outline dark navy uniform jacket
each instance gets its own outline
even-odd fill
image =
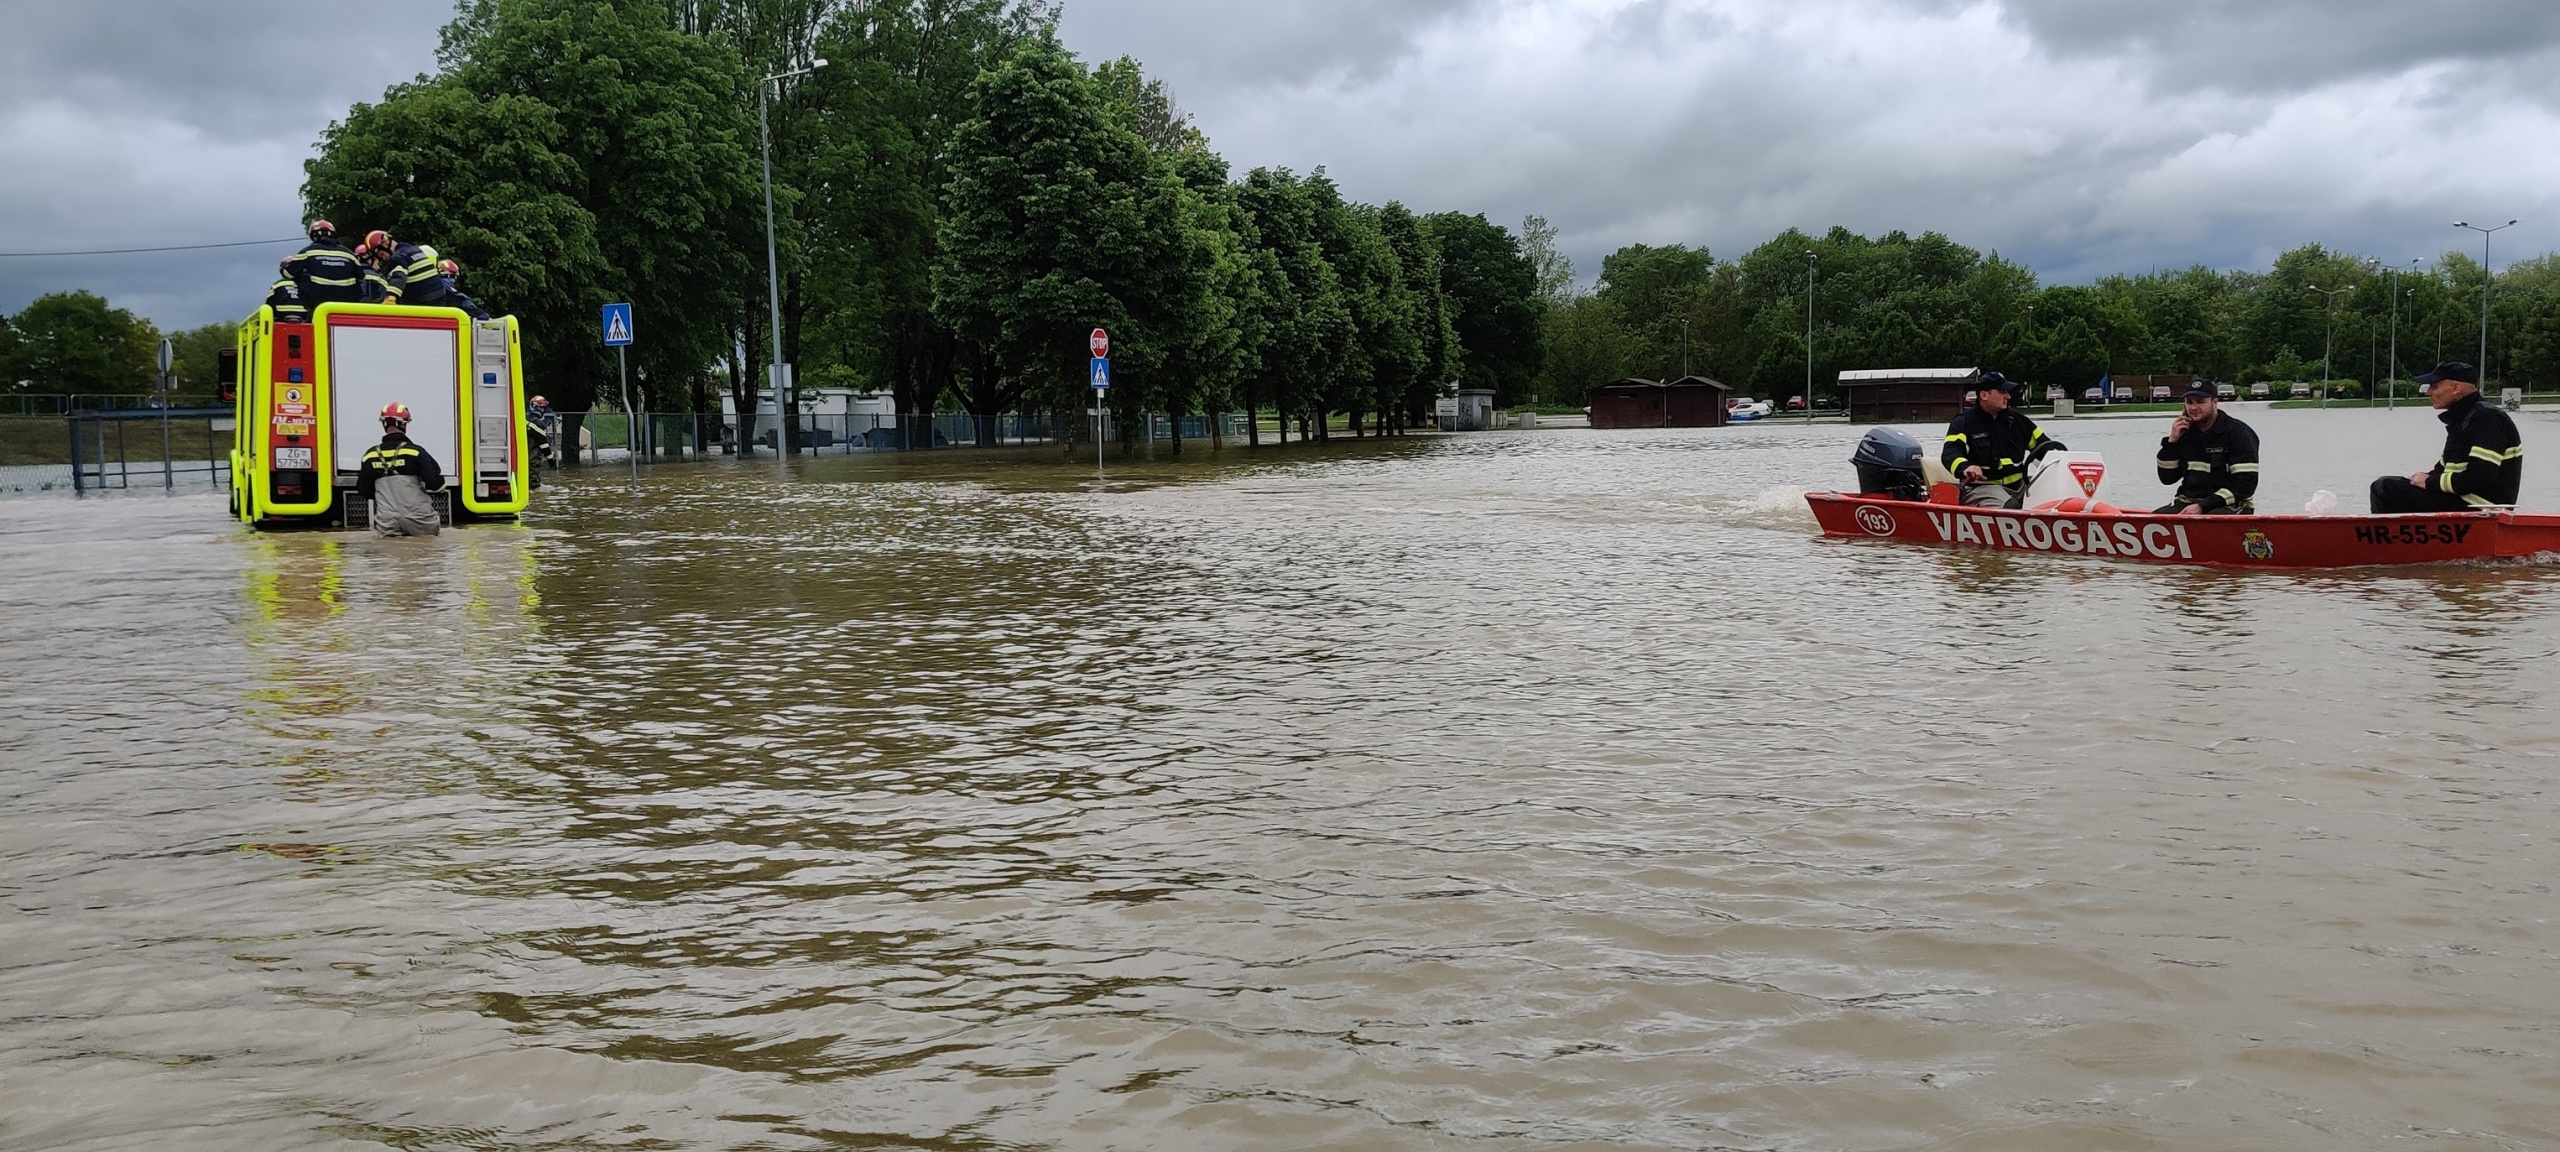
[[[2519,432],[2511,417],[2474,392],[2438,412],[2447,429],[2447,440],[2441,459],[2428,473],[2427,489],[2454,495],[2473,507],[2516,504],[2520,489],[2522,452]]]
[[[2226,412],[2218,412],[2210,428],[2192,427],[2174,443],[2164,437],[2156,464],[2161,483],[2179,485],[2173,503],[2202,505],[2208,512],[2228,507],[2250,510],[2259,480],[2259,440],[2253,429]]]
[[[358,477],[358,494],[362,499],[373,500],[376,482],[383,476],[405,474],[417,477],[428,492],[436,492],[444,487],[444,477],[439,464],[427,451],[410,441],[403,433],[387,433],[380,444],[368,450],[362,459]]]
[[[302,303],[308,308],[332,302],[360,303],[364,298],[363,280],[366,270],[351,249],[334,241],[314,240],[286,261],[283,270],[295,282]]]

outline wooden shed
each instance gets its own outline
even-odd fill
[[[1850,423],[1939,423],[1952,420],[1967,404],[1967,394],[1975,389],[1982,375],[1977,367],[1850,370],[1839,372],[1839,385],[1846,398]]]
[[[1590,389],[1588,394],[1590,422],[1592,428],[1710,427],[1726,424],[1726,386],[1709,378],[1694,375],[1667,382],[1631,377]]]

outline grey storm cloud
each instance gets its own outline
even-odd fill
[[[71,3],[0,0],[0,228],[0,252],[47,252],[213,243],[295,236],[299,232],[301,167],[320,131],[350,107],[432,67],[438,30],[452,15],[451,3],[410,0],[337,7],[266,0]],[[14,311],[43,292],[85,288],[172,328],[235,317],[261,298],[285,247],[102,257],[0,259],[0,310]]]
[[[1400,6],[1331,24],[1335,56],[1306,59],[1306,13],[1290,5],[1195,1],[1169,20],[1158,5],[1087,0],[1067,8],[1064,34],[1085,55],[1138,54],[1237,165],[1324,166],[1356,198],[1479,211],[1507,224],[1533,212],[1554,220],[1586,281],[1619,244],[1687,242],[1731,256],[1787,227],[1932,230],[2024,260],[2054,282],[2173,266],[2262,267],[2280,250],[2310,241],[2393,257],[2428,256],[2466,241],[2448,225],[2456,216],[2528,216],[2502,253],[2547,249],[2553,201],[2560,6],[2529,0],[2464,0],[2418,5],[2380,0],[2148,0],[1489,0]],[[1235,67],[1230,58],[1260,42],[1289,43],[1288,67]]]
[[[1065,0],[1062,37],[1088,61],[1132,55],[1161,77],[1235,166],[1325,167],[1353,198],[1556,221],[1585,280],[1623,243],[1693,243],[1731,257],[1786,227],[1935,230],[2029,263],[2051,282],[2170,266],[2263,267],[2279,250],[2312,240],[2399,260],[2477,243],[2448,226],[2457,217],[2525,218],[2500,240],[2500,257],[2549,250],[2560,237],[2560,6],[2545,0],[1510,0]],[[332,8],[277,1],[0,2],[0,253],[288,237],[297,230],[301,164],[326,123],[432,65],[445,0],[405,0]],[[254,248],[160,256],[0,260],[0,309],[14,310],[39,292],[83,286],[172,327],[234,316],[261,293],[280,250]]]

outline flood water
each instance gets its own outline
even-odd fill
[[[919,454],[757,464],[590,471],[543,490],[528,521],[414,541],[238,530],[210,495],[0,500],[0,1148],[30,1149],[2535,1149],[2560,1147],[2560,662],[2560,569],[2519,566],[2276,574],[1818,540],[1797,492],[1844,485],[1855,428],[1772,425],[1696,431],[1535,431],[1114,463],[1106,485],[1053,451]],[[2267,510],[2424,465],[2442,434],[2424,412],[2247,412],[2268,440]],[[2115,499],[2156,503],[2146,461],[2165,420],[2054,422],[2061,439],[2109,454]],[[2525,417],[2528,507],[2560,508],[2560,417]]]

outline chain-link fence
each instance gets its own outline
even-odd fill
[[[0,493],[66,490],[74,492],[136,488],[221,488],[229,483],[229,458],[235,432],[233,408],[214,400],[179,398],[170,408],[153,407],[157,397],[131,396],[13,396],[0,411]]]
[[[11,396],[0,402],[0,492],[87,491],[158,487],[224,487],[230,482],[228,458],[236,431],[233,409],[215,398],[178,398],[165,410],[149,395],[79,396]],[[1244,413],[1175,416],[1151,413],[1136,427],[1090,413],[977,415],[805,414],[799,417],[795,448],[802,456],[970,448],[1007,448],[1129,438],[1145,443],[1210,438],[1213,429],[1230,439],[1245,436]],[[716,413],[626,413],[602,410],[559,413],[562,443],[552,446],[554,466],[621,464],[636,454],[644,464],[771,454],[777,428],[771,414],[747,419],[743,434],[738,416]]]
[[[974,415],[954,413],[912,415],[835,413],[798,416],[795,449],[803,456],[961,448],[998,448],[1061,444],[1059,417],[1047,414]],[[635,444],[642,462],[697,460],[741,453],[741,420],[733,414],[643,413],[636,419],[617,411],[560,412],[563,444],[557,447],[564,463],[593,465],[629,460]],[[1213,425],[1228,437],[1244,436],[1246,416],[1241,413],[1175,416],[1158,413],[1130,432],[1139,440],[1209,439]],[[1123,429],[1119,420],[1069,414],[1067,434],[1079,442],[1120,439]],[[749,454],[770,454],[778,427],[770,413],[749,419],[742,449]]]

